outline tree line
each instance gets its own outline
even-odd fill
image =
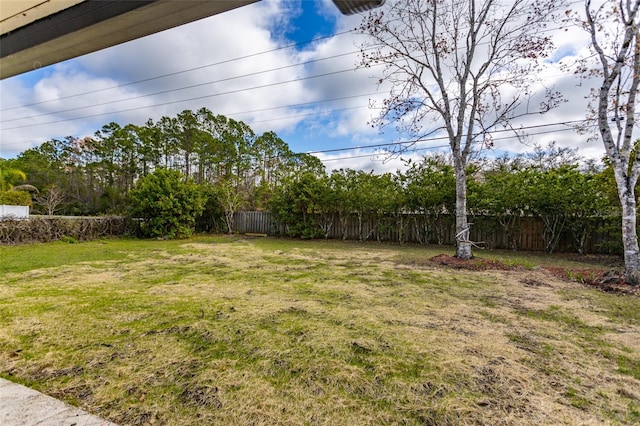
[[[240,210],[270,210],[284,226],[288,237],[323,238],[332,230],[342,229],[345,236],[347,223],[355,219],[359,225],[361,241],[379,237],[372,232],[388,226],[390,217],[400,241],[409,225],[407,213],[422,216],[419,240],[425,243],[442,243],[454,217],[456,198],[455,168],[449,155],[438,153],[430,154],[417,162],[406,159],[404,171],[381,174],[350,169],[327,171],[316,156],[293,153],[286,143],[273,131],[258,135],[245,123],[212,113],[204,108],[197,111],[186,110],[173,117],[164,117],[156,122],[149,120],[144,126],[107,124],[92,137],[52,140],[23,152],[13,159],[0,160],[2,173],[0,202],[10,204],[32,203],[34,211],[46,214],[77,215],[119,214],[145,218],[145,235],[157,237],[180,237],[195,232],[233,232],[233,214]],[[607,162],[583,162],[574,151],[550,144],[519,156],[475,160],[466,167],[469,217],[493,216],[509,239],[511,248],[518,249],[521,217],[534,216],[544,223],[543,239],[548,253],[557,250],[560,238],[569,235],[576,251],[584,252],[587,237],[610,218],[619,217],[620,211],[612,169]],[[600,250],[616,252],[620,250],[619,234],[614,231],[615,239]],[[364,222],[378,225],[364,227]]]
[[[536,217],[543,223],[543,239],[546,251],[550,253],[557,250],[561,239],[569,238],[572,246],[578,253],[585,253],[587,239],[594,231],[606,231],[613,238],[597,249],[604,252],[620,252],[621,247],[618,223],[620,209],[612,169],[606,162],[581,161],[572,150],[559,148],[552,144],[545,147],[537,147],[531,154],[474,161],[467,167],[468,211],[470,223],[482,222],[479,218],[491,216],[508,238],[510,248],[518,250],[524,217]],[[407,170],[394,173],[379,174],[349,169],[342,169],[319,175],[307,172],[295,176],[285,181],[269,202],[269,208],[284,225],[289,237],[318,238],[326,237],[331,229],[339,228],[342,235],[346,237],[346,226],[354,219],[358,222],[362,241],[381,236],[384,227],[393,226],[400,243],[408,228],[417,224],[408,222],[420,216],[419,242],[441,244],[455,222],[456,184],[454,167],[449,157],[441,154],[434,154],[423,158],[420,162],[406,161]],[[361,226],[365,222],[374,226]]]
[[[73,215],[122,214],[128,210],[130,200],[126,197],[138,180],[160,168],[178,171],[198,185],[222,187],[231,195],[240,197],[244,208],[263,209],[270,193],[284,178],[302,168],[321,168],[322,164],[316,157],[293,153],[285,142],[273,131],[257,135],[246,123],[215,114],[204,107],[196,111],[186,110],[173,117],[162,117],[157,123],[150,120],[143,126],[106,124],[91,137],[54,139],[21,153],[14,159],[0,160],[2,175],[0,191],[4,191],[5,199],[11,195],[8,190],[28,183],[39,190],[33,197],[40,212]]]

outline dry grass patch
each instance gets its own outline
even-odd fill
[[[536,270],[478,272],[447,269],[421,259],[433,257],[425,248],[219,237],[173,242],[137,242],[130,252],[120,241],[104,261],[92,252],[90,262],[9,272],[0,288],[0,373],[5,377],[31,386],[121,424],[509,424],[629,424],[640,420],[640,382],[638,340],[640,299],[596,292]],[[106,248],[111,242],[76,244],[89,252]]]

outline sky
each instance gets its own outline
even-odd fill
[[[421,156],[437,150],[446,151],[446,140],[432,134],[433,139],[414,145],[400,156],[384,155],[384,145],[398,143],[400,135],[391,130],[379,131],[368,124],[377,112],[369,107],[371,100],[383,100],[389,88],[377,85],[381,68],[356,69],[360,36],[351,31],[361,23],[363,15],[342,16],[330,0],[264,0],[234,10],[0,81],[0,158],[11,158],[28,149],[55,138],[91,136],[104,125],[112,122],[141,125],[150,118],[157,122],[162,116],[173,116],[186,109],[196,110],[202,107],[248,124],[257,133],[274,130],[294,152],[310,152],[322,159],[328,171],[345,167],[389,173],[404,167],[402,159],[418,160]],[[532,127],[528,145],[506,135],[496,135],[494,150],[482,153],[487,156],[530,151],[534,143],[542,145],[555,141],[558,146],[576,148],[580,156],[601,158],[604,153],[601,142],[590,142],[563,123],[585,119],[587,103],[584,98],[593,82],[579,80],[558,65],[586,52],[586,35],[577,29],[558,30],[551,34],[556,48],[543,73],[545,85],[565,93],[566,102],[546,115],[531,118],[519,124]]]

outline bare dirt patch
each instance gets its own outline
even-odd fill
[[[503,270],[514,269],[507,266],[503,262],[480,258],[475,258],[467,260],[444,254],[441,254],[430,258],[431,261],[438,264],[458,269],[475,270]]]
[[[568,279],[572,279],[590,287],[609,293],[623,294],[640,297],[640,285],[635,285],[628,283],[625,279],[624,273],[613,270],[602,270],[571,268],[559,268],[547,267],[546,269],[553,274],[561,278]]]
[[[560,279],[578,282],[584,285],[595,288],[604,292],[638,296],[640,297],[640,286],[631,284],[625,281],[625,277],[623,273],[615,270],[599,269],[595,268],[578,268],[556,267],[547,266],[542,268]],[[467,260],[444,254],[442,254],[429,258],[432,262],[452,268],[478,271],[483,270],[518,270],[523,268],[516,266],[509,266],[499,261],[480,258],[475,258]],[[530,280],[526,285],[533,287],[538,285]]]

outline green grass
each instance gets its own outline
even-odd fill
[[[640,333],[640,299],[596,292],[535,270],[471,272],[444,268],[430,263],[427,259],[449,249],[429,247],[217,236],[175,241],[108,240],[74,244],[58,243],[0,248],[0,375],[58,397],[120,424],[487,424],[628,423],[640,410],[639,351],[630,345]],[[521,264],[554,264],[554,259],[537,256],[512,261]],[[510,259],[503,253],[482,252],[483,256]],[[532,280],[545,285],[526,286]]]

